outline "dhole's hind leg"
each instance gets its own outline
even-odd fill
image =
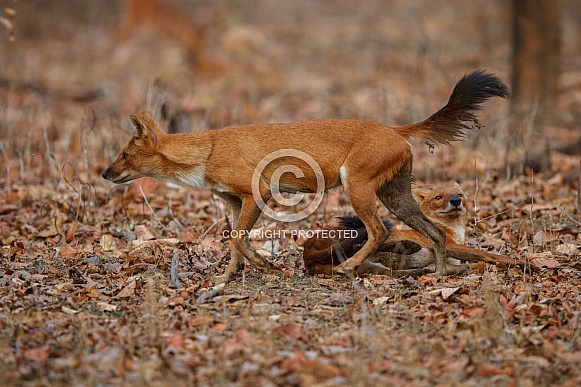
[[[380,244],[386,240],[389,234],[388,231],[382,222],[377,212],[376,203],[376,196],[373,191],[369,191],[369,182],[349,181],[344,186],[351,202],[352,207],[364,224],[368,234],[368,239],[359,251],[340,265],[335,267],[333,270],[338,273],[344,273],[347,271],[355,272],[368,257],[376,251]]]
[[[377,195],[384,205],[395,215],[407,225],[426,236],[433,244],[435,259],[436,274],[441,275],[446,275],[446,236],[444,230],[433,223],[421,210],[418,204],[411,193],[412,169],[411,155],[409,161],[405,163],[393,178],[388,182],[382,185],[377,191]]]

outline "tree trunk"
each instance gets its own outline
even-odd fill
[[[556,117],[555,111],[557,103],[558,91],[558,82],[560,71],[560,2],[555,0],[513,0],[514,13],[513,18],[513,56],[512,101],[513,112],[520,114],[536,110],[535,122],[542,125],[551,123]]]
[[[557,111],[558,83],[560,72],[560,0],[513,0],[513,62],[511,114],[512,122],[507,138],[507,146],[505,153],[506,177],[520,174],[527,168],[535,172],[543,171],[550,167],[549,142],[545,127],[554,123],[558,117]]]

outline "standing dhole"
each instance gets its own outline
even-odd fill
[[[293,149],[307,154],[318,163],[322,176],[317,176],[307,162],[295,157],[278,158],[264,168],[260,178],[259,195],[265,203],[273,194],[270,183],[274,172],[281,165],[291,165],[296,170],[302,171],[302,178],[290,172],[278,177],[280,192],[315,192],[322,177],[326,189],[343,186],[354,210],[364,224],[368,234],[368,240],[355,255],[336,268],[337,272],[354,271],[367,259],[388,236],[388,231],[380,219],[376,206],[376,197],[395,215],[409,226],[426,236],[433,246],[437,274],[446,275],[446,235],[444,230],[435,224],[422,212],[411,191],[412,171],[412,153],[408,138],[419,137],[445,144],[463,138],[467,129],[481,126],[474,114],[487,99],[494,96],[506,98],[509,94],[508,87],[497,77],[483,71],[475,71],[464,76],[456,85],[446,105],[424,121],[415,124],[393,127],[371,121],[326,119],[282,124],[258,124],[230,127],[206,132],[183,134],[166,134],[147,111],[130,117],[134,126],[134,135],[114,163],[103,172],[102,177],[115,183],[124,183],[143,176],[147,176],[198,189],[208,189],[229,203],[233,210],[234,229],[240,232],[231,241],[231,260],[224,274],[216,280],[227,283],[240,268],[245,257],[258,269],[264,272],[268,271],[268,263],[250,247],[247,232],[251,230],[262,211],[253,196],[253,174],[259,163],[271,153],[285,149]]]

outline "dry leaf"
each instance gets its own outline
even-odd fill
[[[173,336],[167,340],[166,339],[166,343],[165,343],[167,347],[171,346],[175,348],[181,348],[184,346],[186,339],[187,338],[183,335],[180,334],[178,335]]]
[[[281,369],[291,372],[298,372],[307,375],[313,375],[319,380],[324,380],[335,377],[340,376],[341,374],[338,368],[331,364],[327,359],[313,358],[307,358],[304,353],[299,351],[294,356],[285,358],[282,362],[280,366]]]
[[[568,255],[577,255],[578,253],[578,247],[576,244],[568,243],[564,243],[566,244],[561,244],[556,246],[555,248],[556,252],[561,254]]]
[[[73,309],[66,306],[62,306],[61,309],[64,313],[69,314],[75,314],[80,312],[78,311]]]
[[[135,240],[131,242],[131,247],[133,248],[132,252],[147,248],[152,248],[158,246],[163,246],[172,247],[181,242],[178,238],[166,238],[164,239],[159,239],[143,241]]]
[[[540,230],[536,232],[533,238],[533,241],[535,245],[541,245],[550,241],[555,240],[555,235],[550,232],[544,230]]]
[[[110,234],[103,234],[101,237],[100,242],[99,242],[104,252],[111,252],[116,250],[117,248],[117,244],[114,237]]]
[[[226,330],[226,324],[225,324],[221,322],[218,322],[212,326],[211,329],[220,332],[222,332]]]
[[[474,317],[482,315],[484,313],[484,309],[480,307],[474,307],[472,308],[464,309],[461,314],[463,316],[470,318],[474,318]]]
[[[556,268],[561,267],[560,263],[556,260],[550,257],[552,253],[548,252],[542,253],[526,253],[526,260],[531,262],[534,265],[539,267]]]
[[[376,306],[381,306],[385,304],[387,304],[390,299],[390,297],[378,297],[373,300],[373,304]]]
[[[118,307],[119,306],[111,304],[104,302],[97,302],[96,308],[100,311],[116,311]]]
[[[49,358],[50,348],[47,346],[41,346],[43,347],[31,348],[24,351],[24,357],[27,359],[38,362],[47,360]]]
[[[523,206],[523,209],[533,212],[540,211],[552,210],[556,208],[554,204],[534,204],[527,206]]]
[[[291,339],[294,341],[299,340],[307,341],[308,338],[303,328],[300,324],[293,323],[293,324],[282,325],[274,330],[282,335]]]
[[[136,225],[135,228],[135,234],[137,237],[137,241],[142,242],[143,242],[155,239],[155,237],[148,228],[144,225]]]
[[[60,248],[60,253],[62,258],[73,258],[78,254],[78,250],[68,245],[65,245]]]
[[[59,233],[54,224],[55,223],[51,223],[50,225],[38,233],[38,236],[42,238],[46,238],[53,237],[59,235]]]
[[[444,300],[447,300],[449,297],[460,289],[460,287],[454,287],[450,288],[446,287],[445,288],[441,288],[430,291],[429,294],[434,295],[441,295]]]
[[[214,322],[215,321],[214,317],[210,316],[199,316],[197,317],[193,317],[188,319],[186,323],[189,329]]]
[[[115,296],[118,298],[128,298],[135,294],[136,286],[136,281],[132,280]]]

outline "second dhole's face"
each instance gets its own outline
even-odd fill
[[[414,190],[414,196],[423,212],[430,218],[436,220],[455,220],[466,216],[465,198],[462,190],[458,184],[454,182],[433,187],[427,188],[419,188]]]

